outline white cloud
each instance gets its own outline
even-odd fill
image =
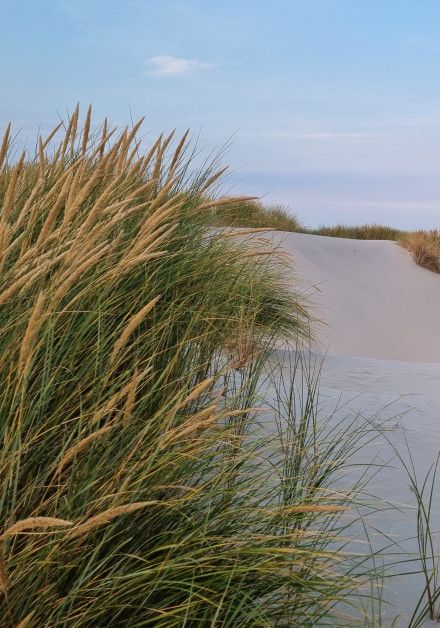
[[[149,63],[150,69],[149,73],[154,76],[176,76],[191,73],[196,71],[210,68],[210,65],[196,60],[163,55],[159,55],[149,59]]]

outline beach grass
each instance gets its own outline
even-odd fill
[[[138,139],[140,123],[118,132],[105,121],[99,128],[92,124],[90,108],[81,124],[78,109],[47,138],[38,138],[36,156],[15,156],[8,127],[0,152],[0,241],[1,259],[0,312],[0,441],[0,610],[3,626],[83,626],[314,625],[321,618],[331,616],[339,600],[352,597],[368,576],[344,552],[345,514],[357,500],[357,486],[341,491],[336,479],[369,431],[356,425],[326,432],[318,425],[318,374],[300,358],[309,338],[310,318],[300,296],[284,283],[284,261],[266,242],[253,247],[243,230],[212,231],[212,212],[247,200],[213,198],[210,189],[219,179],[212,166],[192,171],[186,137],[161,136],[144,149]],[[284,380],[273,379],[275,405],[263,394],[278,341],[293,344],[295,359]],[[272,435],[264,432],[261,415],[278,428]]]
[[[433,272],[440,273],[440,232],[437,230],[420,231],[405,233],[399,239],[400,244],[410,252],[416,264]]]
[[[226,203],[216,208],[213,218],[214,225],[223,226],[238,227],[261,228],[290,232],[297,232],[303,227],[297,217],[291,213],[285,208],[279,205],[265,205],[260,201],[253,199],[230,204]]]
[[[354,239],[361,240],[395,240],[399,238],[401,231],[394,228],[379,224],[349,225],[338,224],[334,226],[322,226],[316,229],[312,229],[307,231],[312,234],[333,237]]]

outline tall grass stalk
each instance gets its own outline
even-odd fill
[[[409,479],[411,489],[415,496],[417,521],[416,525],[417,535],[418,554],[416,559],[420,566],[420,572],[423,578],[424,586],[409,622],[409,628],[418,628],[424,624],[427,618],[433,621],[440,622],[440,611],[439,606],[440,594],[439,569],[439,529],[433,529],[433,501],[438,489],[438,469],[440,462],[440,453],[421,480],[418,476],[407,440],[406,442],[407,455],[406,459],[401,453],[396,452],[399,459]]]

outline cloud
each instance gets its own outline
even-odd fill
[[[150,58],[148,63],[150,68],[149,74],[155,76],[177,76],[186,74],[201,70],[210,68],[210,65],[196,60],[163,55],[164,56],[158,55]]]

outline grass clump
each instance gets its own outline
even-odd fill
[[[400,239],[400,244],[410,252],[416,264],[433,272],[440,273],[440,233],[436,230],[428,231],[423,231],[409,232],[402,235]]]
[[[299,298],[286,289],[277,258],[269,251],[253,250],[241,235],[211,233],[211,212],[231,205],[231,200],[209,199],[209,189],[218,178],[211,168],[191,175],[184,138],[172,149],[172,136],[160,137],[144,152],[135,136],[140,124],[119,133],[105,124],[92,132],[90,108],[81,129],[78,108],[69,120],[59,144],[54,133],[38,142],[37,157],[12,159],[8,128],[0,154],[0,379],[2,391],[0,409],[0,611],[3,625],[78,626],[314,625],[356,584],[336,542],[336,524],[351,502],[333,483],[333,477],[347,456],[346,435],[335,434],[335,446],[319,445],[315,421],[315,384],[306,376],[298,391],[307,397],[299,409],[290,390],[287,403],[266,410],[279,427],[279,435],[261,437],[258,417],[262,409],[258,394],[269,356],[280,338],[295,339],[308,332],[308,318]],[[300,438],[293,443],[290,433],[296,423]]]
[[[383,225],[377,224],[368,224],[356,226],[350,226],[340,224],[333,226],[322,226],[317,229],[307,231],[312,234],[333,237],[354,239],[361,240],[397,240],[401,232],[397,229]]]
[[[291,232],[299,231],[302,227],[300,222],[297,217],[292,214],[286,209],[278,205],[273,205],[265,206],[262,202],[253,199],[235,203],[226,203],[216,208],[213,217],[214,224],[221,226],[243,227],[256,228],[266,228],[269,230],[275,230]]]

